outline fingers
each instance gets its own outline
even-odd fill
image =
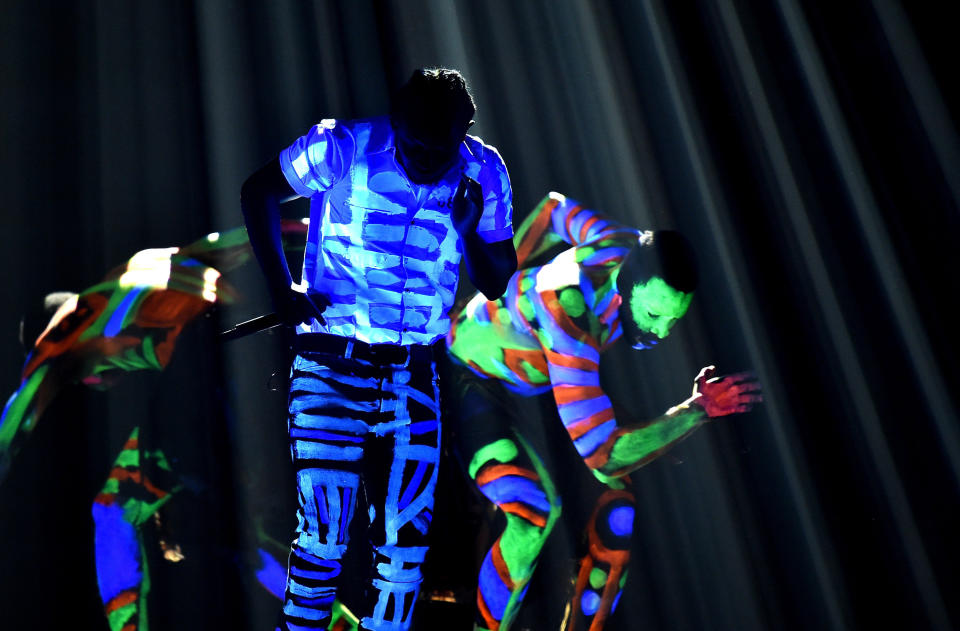
[[[713,377],[716,371],[716,367],[712,365],[702,368],[695,379],[695,381],[699,382],[703,382]]]
[[[313,291],[308,291],[307,295],[311,302],[318,307],[320,312],[333,304],[324,293]]]
[[[478,206],[482,206],[483,196],[482,186],[475,180],[463,173],[460,180],[455,197],[460,197],[461,195]]]
[[[735,383],[758,382],[758,378],[756,374],[752,371],[745,371],[725,376],[726,379],[730,379]]]
[[[467,184],[472,179],[465,175],[462,175],[453,198],[458,199],[465,195]]]

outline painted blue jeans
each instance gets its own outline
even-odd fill
[[[355,511],[358,492],[364,492],[370,508],[367,534],[374,551],[374,570],[367,588],[367,611],[358,611],[362,629],[393,631],[408,630],[422,577],[420,568],[427,550],[426,537],[432,514],[440,448],[439,392],[435,364],[432,360],[403,365],[376,365],[362,360],[322,353],[300,351],[293,362],[289,402],[289,433],[299,495],[297,535],[290,552],[283,618],[286,630],[324,629],[329,621],[344,552],[349,544],[349,527]]]

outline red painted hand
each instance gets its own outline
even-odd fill
[[[695,381],[691,403],[698,405],[705,411],[708,417],[713,418],[749,411],[754,404],[763,400],[760,391],[760,385],[753,373],[745,372],[722,377],[714,377],[716,370],[714,366],[708,366],[701,370]]]

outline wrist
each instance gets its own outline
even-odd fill
[[[699,393],[692,396],[683,402],[671,408],[667,411],[667,415],[672,417],[685,413],[693,413],[702,415],[708,417],[706,410],[702,402],[702,394]]]

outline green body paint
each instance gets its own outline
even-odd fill
[[[654,276],[645,282],[634,285],[629,300],[630,312],[637,326],[643,331],[655,334],[661,338],[667,337],[671,328],[686,312],[692,299],[692,293],[679,292],[670,286],[660,277]]]
[[[520,434],[515,435],[532,463],[546,494],[550,507],[545,526],[541,529],[518,517],[507,514],[507,525],[501,537],[500,547],[503,558],[515,586],[508,600],[500,626],[504,629],[508,628],[519,610],[520,603],[519,597],[533,573],[540,552],[561,513],[561,503],[554,484],[544,464],[530,444]]]
[[[514,442],[509,439],[501,439],[479,449],[473,457],[468,467],[468,473],[471,478],[475,479],[478,470],[490,460],[495,460],[502,463],[506,463],[511,461],[516,458],[518,454],[518,450]]]
[[[589,574],[589,584],[595,589],[599,589],[605,585],[607,578],[607,572],[599,568],[594,567]]]
[[[645,425],[631,430],[619,437],[614,444],[608,461],[601,469],[601,473],[608,475],[618,471],[621,475],[639,468],[654,458],[662,451],[684,438],[701,424],[706,416],[698,407],[689,407],[678,411],[671,415],[664,415]]]
[[[586,306],[582,291],[578,288],[568,288],[560,292],[559,301],[565,312],[572,318],[576,318],[582,316],[586,311]]]
[[[15,399],[10,404],[0,429],[0,452],[4,451],[9,448],[18,430],[22,425],[24,430],[30,431],[33,425],[32,420],[33,412],[29,410],[38,389],[49,369],[49,365],[45,365],[39,367],[15,395]]]

